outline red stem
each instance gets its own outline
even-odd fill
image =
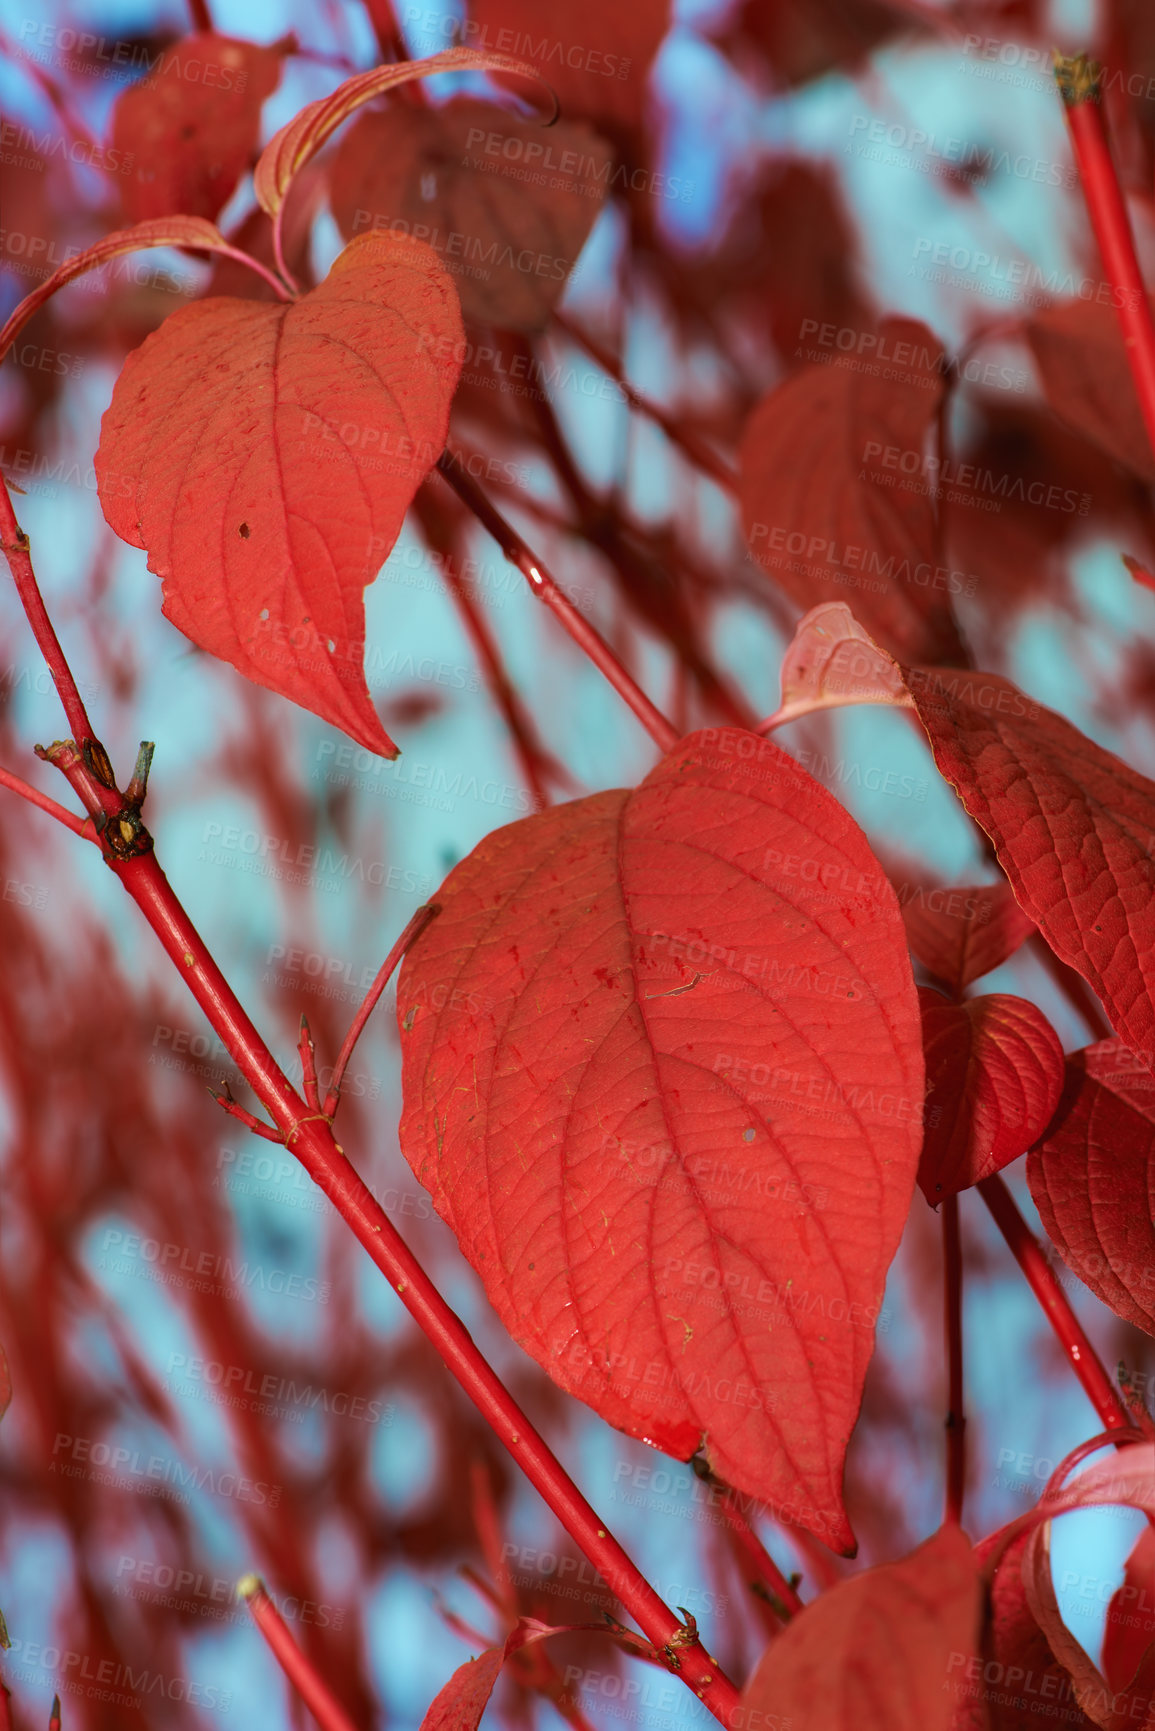
[[[12,574],[20,600],[61,699],[72,735],[79,746],[95,738],[95,733],[44,604],[32,566],[29,541],[17,521],[6,483],[0,477],[0,549],[4,554]]]
[[[98,843],[97,833],[91,819],[87,817],[81,818],[42,792],[0,766],[0,785],[20,795],[39,809],[54,817],[67,828],[82,838]]]
[[[1053,1328],[1073,1368],[1105,1429],[1129,1427],[1134,1421],[1114,1387],[1098,1355],[1078,1321],[1038,1243],[1030,1231],[1001,1175],[996,1175],[980,1182],[977,1187]]]
[[[960,1526],[966,1475],[965,1415],[963,1401],[962,1266],[958,1196],[952,1194],[942,1202],[942,1218],[944,1270],[944,1321],[948,1376],[948,1407],[946,1419],[947,1445],[945,1522]]]
[[[115,847],[128,803],[116,789],[97,782],[73,744],[57,744],[46,754],[64,774],[94,816],[107,811],[111,819],[102,833],[102,856],[136,902],[235,1063],[310,1176],[325,1193],[388,1280],[495,1433],[622,1604],[657,1648],[672,1647],[678,1676],[725,1725],[740,1702],[736,1688],[696,1640],[687,1644],[686,1631],[600,1520],[478,1350],[470,1335],[416,1260],[333,1137],[331,1124],[295,1092],[228,984],[163,873],[147,834],[127,857]],[[19,545],[41,614],[43,609],[27,550],[27,538],[18,531]],[[62,666],[67,686],[76,691],[66,664]]]
[[[1098,81],[1100,67],[1084,55],[1068,58],[1055,55],[1055,76],[1062,96],[1078,171],[1106,276],[1114,291],[1113,298],[1124,341],[1125,351],[1151,447],[1155,452],[1155,329],[1136,254],[1127,211],[1110,152]]]
[[[214,28],[212,19],[207,0],[189,0],[189,11],[194,31],[198,33],[211,33]]]
[[[343,1076],[356,1044],[371,1014],[406,950],[439,910],[436,904],[426,904],[415,913],[387,955],[354,1018],[340,1049],[322,1111],[325,1117],[330,1118],[336,1113]]]
[[[437,470],[498,543],[506,559],[522,572],[534,592],[549,606],[575,642],[614,687],[664,753],[678,744],[679,734],[643,692],[599,633],[578,612],[537,557],[452,454],[446,451],[438,461]]]
[[[238,1596],[245,1600],[249,1611],[290,1683],[297,1692],[323,1731],[358,1731],[307,1656],[297,1644],[258,1576],[248,1575],[237,1584]]]

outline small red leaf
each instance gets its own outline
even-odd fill
[[[1124,1579],[1108,1604],[1102,1652],[1102,1669],[1112,1688],[1118,1690],[1130,1685],[1155,1640],[1155,1529],[1147,1525],[1139,1536],[1126,1565]]]
[[[914,707],[897,662],[874,642],[844,602],[830,602],[813,608],[799,621],[783,661],[781,673],[782,702],[778,710],[759,727],[761,732],[816,710],[865,703]]]
[[[543,136],[541,126],[508,116],[490,102],[459,97],[438,108],[395,108],[362,116],[342,143],[331,177],[332,209],[346,238],[371,227],[429,234],[447,269],[454,276],[466,318],[510,329],[536,332],[544,327],[603,203],[613,160],[610,148],[587,126],[561,121]]]
[[[66,261],[18,304],[0,332],[0,359],[4,356],[19,332],[34,314],[52,295],[76,278],[130,252],[160,247],[180,247],[230,255],[234,250],[212,223],[197,217],[171,216],[138,224],[128,229],[115,231]]]
[[[752,552],[785,591],[803,607],[844,599],[849,585],[857,620],[883,648],[910,661],[961,660],[961,646],[947,597],[950,575],[938,556],[934,513],[926,480],[913,482],[898,466],[913,452],[918,465],[942,395],[943,383],[938,366],[941,344],[925,326],[909,320],[888,320],[881,324],[877,339],[905,355],[904,377],[885,380],[847,366],[810,365],[773,389],[751,414],[741,443],[739,489],[745,530]]]
[[[793,1618],[764,1654],[746,1686],[735,1726],[787,1725],[799,1731],[947,1731],[953,1710],[952,1691],[976,1650],[981,1606],[975,1555],[960,1528],[948,1525],[903,1560],[872,1568],[839,1583]]]
[[[545,83],[535,66],[505,53],[482,52],[464,48],[452,48],[424,59],[374,67],[345,81],[329,95],[305,105],[287,125],[278,131],[263,150],[253,174],[258,204],[273,218],[280,210],[294,176],[348,117],[368,101],[411,80],[451,71],[497,71]],[[557,116],[556,100],[548,120]]]
[[[1067,1059],[1065,1086],[1054,1126],[1028,1160],[1027,1179],[1045,1229],[1069,1266],[1105,1304],[1148,1334],[1155,1334],[1155,1227],[1152,1223],[1151,1197],[1155,1192],[1155,1077],[1120,1040],[1095,1043]]]
[[[489,1649],[458,1667],[427,1709],[421,1725],[421,1731],[476,1731],[505,1662],[522,1647],[568,1630],[542,1624],[533,1619],[522,1619],[511,1632],[502,1646]]]
[[[955,994],[1004,963],[1035,930],[1034,922],[1020,908],[1008,883],[989,885],[961,885],[948,888],[918,888],[918,895],[899,893],[910,948],[921,963]]]
[[[1123,553],[1122,558],[1124,564],[1135,582],[1150,589],[1155,591],[1155,578],[1137,558]]]
[[[184,38],[165,51],[155,71],[120,94],[114,106],[111,124],[111,147],[135,161],[135,173],[124,181],[123,200],[127,215],[138,221],[181,213],[215,219],[231,197],[258,144],[261,106],[279,83],[283,55],[279,46],[262,46],[208,32]]]
[[[402,236],[366,235],[346,247],[323,284],[288,307],[224,298],[200,301],[174,314],[128,359],[103,420],[96,468],[104,516],[123,539],[148,550],[150,567],[164,582],[164,614],[192,640],[262,685],[291,698],[382,756],[397,755],[370,704],[363,671],[364,613],[362,594],[390,551],[414,493],[443,448],[463,333],[455,291],[430,248]]]
[[[1034,703],[1009,682],[994,675],[931,669],[908,669],[906,677],[941,773],[952,783],[966,809],[995,843],[999,862],[1021,907],[1035,922],[1053,951],[1085,978],[1099,996],[1119,1034],[1151,1063],[1155,1054],[1155,784],[1086,737],[1063,717]]]
[[[921,1138],[923,1071],[917,1007],[896,899],[857,825],[834,799],[772,742],[732,728],[691,735],[633,791],[605,791],[489,834],[437,893],[442,912],[407,953],[397,992],[403,1043],[403,1152],[480,1275],[505,1325],[556,1381],[617,1426],[685,1459],[703,1443],[719,1474],[840,1548],[853,1542],[840,1499],[843,1457],[859,1404],[886,1272],[908,1212]]]
[[[993,1175],[1027,1150],[1050,1123],[1062,1089],[1064,1073],[1063,1048],[1045,1016],[1029,1001],[1005,994],[989,994],[955,1006],[926,989],[920,991],[927,1076],[928,1122],[918,1182],[932,1205]]]

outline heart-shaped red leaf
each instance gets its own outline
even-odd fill
[[[909,320],[889,320],[880,326],[878,341],[903,357],[902,379],[874,377],[869,364],[807,366],[770,392],[751,414],[741,443],[739,489],[745,530],[752,552],[777,583],[805,609],[829,601],[846,601],[849,586],[855,618],[881,646],[908,661],[962,660],[961,646],[949,604],[951,575],[938,555],[934,512],[925,478],[911,477],[902,466],[913,453],[917,468],[942,395],[941,344],[925,326]]]
[[[1065,1085],[1053,1128],[1027,1161],[1028,1184],[1046,1231],[1072,1270],[1115,1312],[1149,1334],[1155,1334],[1155,1229],[1150,1198],[1155,1194],[1155,1077],[1121,1041],[1109,1040],[1088,1047],[1067,1059]]]
[[[112,110],[111,147],[134,160],[134,173],[123,182],[123,203],[134,222],[179,213],[215,219],[231,197],[258,144],[261,106],[278,84],[282,62],[281,47],[266,47],[208,32],[187,37],[166,48],[155,71],[120,94]]]
[[[149,553],[149,567],[164,580],[164,613],[188,638],[257,682],[295,700],[382,756],[397,755],[370,704],[363,671],[364,591],[390,552],[413,494],[443,450],[462,330],[455,290],[430,248],[402,236],[367,235],[350,244],[320,286],[287,307],[219,297],[194,304],[174,314],[128,359],[103,420],[96,469],[103,512],[119,536]]]
[[[913,886],[908,896],[899,892],[910,949],[929,972],[956,994],[1006,961],[1035,929],[1034,923],[1019,906],[1009,885],[1004,882],[992,885],[959,885],[944,888]]]
[[[785,1726],[801,1731],[943,1731],[951,1724],[954,1686],[977,1649],[980,1591],[974,1552],[960,1528],[948,1525],[903,1560],[872,1568],[838,1584],[796,1615],[768,1648],[746,1686],[734,1724],[738,1729]]]
[[[905,674],[941,773],[953,784],[964,806],[996,844],[997,856],[1019,903],[1060,958],[1078,971],[1096,991],[1119,1034],[1151,1063],[1155,1057],[1155,784],[1091,741],[1063,717],[1034,703],[1007,680],[993,675],[935,669],[908,669]]]
[[[996,1173],[1027,1150],[1049,1125],[1063,1087],[1064,1061],[1061,1044],[1043,1013],[1031,1002],[1006,994],[989,994],[953,1006],[936,992],[920,989],[927,1082],[927,1128],[918,1182],[932,1205]]]
[[[344,139],[331,175],[332,211],[344,236],[391,226],[429,240],[456,281],[465,318],[509,329],[536,331],[544,328],[603,203],[614,158],[609,147],[586,125],[562,121],[544,134],[540,125],[511,117],[489,102],[459,97],[439,108],[398,108],[363,115]]]
[[[497,830],[454,870],[437,897],[442,912],[407,953],[397,992],[403,1047],[402,1150],[476,1269],[505,1324],[550,1375],[619,1427],[685,1459],[703,1444],[720,1475],[841,1548],[853,1542],[840,1499],[843,1456],[857,1413],[886,1273],[906,1219],[921,1140],[923,1072],[918,1012],[897,902],[862,833],[843,808],[776,745],[737,729],[687,738],[635,789],[600,793]]]

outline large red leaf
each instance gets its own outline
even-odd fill
[[[345,248],[322,285],[287,307],[219,297],[177,311],[128,359],[103,420],[96,469],[104,514],[121,538],[148,550],[150,567],[164,581],[164,612],[187,636],[255,681],[290,697],[384,757],[397,754],[371,706],[363,672],[364,591],[392,547],[414,493],[442,450],[458,370],[462,329],[455,290],[431,249],[404,236],[366,235]]]
[[[122,197],[127,214],[134,222],[179,213],[216,219],[249,165],[259,139],[261,106],[279,82],[282,60],[281,47],[265,47],[209,32],[187,37],[166,49],[154,73],[123,91],[114,105],[111,124],[111,146],[135,160],[135,173],[124,182]]]
[[[1027,1161],[1028,1184],[1046,1231],[1071,1269],[1115,1312],[1149,1334],[1155,1334],[1155,1227],[1152,1223],[1152,1198],[1155,1194],[1155,1077],[1121,1041],[1110,1040],[1092,1046],[1068,1058],[1062,1100],[1052,1129]]]
[[[947,1525],[902,1561],[875,1567],[838,1584],[796,1615],[768,1648],[746,1686],[735,1724],[740,1727],[789,1725],[792,1731],[946,1731],[952,1716],[952,1687],[976,1651],[980,1613],[980,1592],[974,1552],[960,1528]]]
[[[1035,929],[1034,923],[1019,906],[1009,885],[1004,882],[992,885],[962,885],[943,888],[917,886],[920,893],[900,896],[910,949],[927,970],[956,994],[1006,961]]]
[[[955,788],[966,809],[995,843],[998,859],[1022,908],[1032,918],[1054,952],[1083,976],[1098,994],[1118,1033],[1150,1062],[1155,1062],[1155,792],[1155,785],[1084,735],[1063,717],[1034,703],[1009,682],[994,675],[912,668],[906,677],[941,773]]]
[[[611,150],[588,126],[562,121],[545,133],[539,124],[509,117],[492,103],[460,97],[439,108],[399,107],[362,116],[343,142],[331,175],[332,209],[346,238],[371,228],[396,227],[430,241],[455,279],[465,317],[511,329],[534,331],[544,328],[604,200],[613,159]]]
[[[1043,1013],[1031,1002],[1008,994],[988,994],[955,1006],[926,989],[920,991],[927,1078],[928,1121],[918,1183],[932,1205],[994,1174],[1025,1152],[1048,1126],[1063,1088],[1064,1062],[1061,1044]]]
[[[1051,307],[1026,323],[1025,328],[1047,400],[1062,420],[1100,445],[1108,454],[1149,481],[1155,480],[1155,462],[1145,430],[1114,306],[1078,300]]]
[[[750,417],[741,442],[739,488],[745,530],[752,552],[777,583],[803,607],[849,599],[857,618],[882,647],[907,660],[928,661],[963,659],[949,600],[954,577],[938,556],[935,517],[921,455],[942,395],[941,344],[925,326],[910,320],[887,320],[871,342],[892,358],[901,354],[900,378],[884,378],[879,364],[855,355],[832,357],[851,364],[809,365],[769,392]]]
[[[718,1473],[841,1548],[853,1543],[840,1498],[843,1455],[857,1412],[886,1272],[907,1215],[921,1138],[923,1067],[917,1008],[897,903],[858,826],[832,797],[772,743],[733,729],[691,735],[634,790],[605,791],[491,833],[439,891],[440,915],[407,953],[397,995],[403,1046],[402,1150],[475,1267],[506,1326],[559,1384],[585,1400],[613,1424],[685,1459],[703,1443]]]

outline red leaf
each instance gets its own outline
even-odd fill
[[[422,1720],[421,1731],[476,1731],[501,1671],[507,1659],[524,1646],[568,1630],[542,1624],[533,1619],[523,1619],[511,1632],[502,1646],[491,1648],[460,1666],[434,1699]]]
[[[1020,908],[1009,885],[1004,882],[992,885],[964,885],[919,892],[917,898],[899,893],[910,948],[924,966],[956,994],[1006,961],[1035,930],[1034,923]]]
[[[1124,564],[1135,582],[1150,589],[1155,591],[1155,578],[1137,558],[1123,553],[1122,558]]]
[[[154,73],[121,93],[113,107],[110,141],[113,148],[136,161],[135,174],[123,181],[123,201],[128,216],[137,221],[180,213],[215,219],[231,197],[258,144],[262,104],[279,83],[283,55],[280,46],[265,47],[210,32],[184,38],[166,51]]]
[[[345,81],[331,94],[308,104],[270,140],[260,156],[254,172],[254,185],[259,205],[271,216],[277,217],[295,175],[312,158],[343,121],[370,100],[409,81],[447,71],[497,71],[538,81],[541,76],[533,66],[508,54],[481,52],[464,48],[453,48],[418,61],[376,66]]]
[[[538,0],[470,0],[462,39],[478,49],[502,47],[535,63],[539,74],[555,92],[562,115],[630,127],[641,122],[649,70],[670,25],[671,0],[633,0],[626,6],[611,0],[552,0],[547,11]]]
[[[865,703],[914,707],[896,661],[877,646],[844,603],[832,601],[811,609],[799,622],[783,661],[781,673],[782,702],[780,708],[761,725],[760,732],[819,709]]]
[[[0,359],[4,355],[22,328],[48,299],[72,280],[130,252],[169,246],[229,255],[235,252],[214,225],[200,218],[176,216],[145,222],[124,230],[114,231],[62,264],[19,303],[0,332]]]
[[[613,158],[609,147],[587,126],[562,121],[543,136],[541,126],[508,116],[489,102],[459,97],[439,108],[398,108],[362,116],[342,143],[331,177],[331,208],[346,238],[371,227],[427,234],[456,282],[465,317],[509,329],[536,331],[544,328],[603,203]]]
[[[1131,1683],[1155,1639],[1155,1529],[1147,1525],[1139,1536],[1126,1565],[1123,1581],[1108,1604],[1102,1652],[1102,1670],[1112,1688],[1119,1691]]]
[[[1030,1535],[1024,1532],[1006,1548],[991,1584],[982,1656],[955,1668],[950,1684],[957,1701],[952,1731],[1037,1731],[1041,1722],[1055,1720],[1070,1731],[1092,1731],[1092,1723],[1076,1705],[1071,1677],[1054,1656],[1028,1605],[1021,1575],[1022,1558]],[[992,1546],[992,1538],[976,1545],[976,1558],[983,1559]]]
[[[995,843],[999,861],[1022,908],[1032,918],[1054,952],[1083,976],[1099,996],[1118,1032],[1150,1061],[1155,1061],[1155,872],[1155,785],[1086,737],[1063,717],[1034,703],[1007,681],[994,675],[912,668],[906,677],[941,773],[952,783],[966,809]]]
[[[1050,1521],[1043,1522],[1028,1536],[1021,1554],[1022,1584],[1027,1604],[1047,1645],[1070,1679],[1073,1697],[1082,1711],[1102,1731],[1126,1731],[1126,1727],[1152,1726],[1152,1686],[1155,1682],[1155,1651],[1141,1662],[1136,1674],[1121,1688],[1115,1691],[1065,1624],[1060,1610],[1052,1576],[1050,1542]]]
[[[849,73],[888,37],[918,26],[910,9],[880,0],[810,0],[802,7],[789,0],[746,0],[733,22],[725,26],[722,43],[741,60],[751,46],[764,57],[776,83],[792,86],[805,83],[836,69]]]
[[[1155,463],[1146,434],[1114,306],[1076,300],[1057,305],[1026,322],[1025,328],[1048,403],[1062,420],[1097,443],[1118,462],[1149,481],[1155,480]]]
[[[363,594],[395,540],[412,496],[443,448],[462,331],[454,288],[429,247],[400,236],[368,235],[350,244],[319,287],[288,307],[224,298],[198,302],[172,315],[128,360],[103,421],[96,467],[104,516],[123,539],[148,550],[150,567],[164,581],[164,613],[191,641],[343,729],[368,749],[390,757],[397,753],[372,708],[363,674]]]
[[[605,792],[537,815],[488,835],[438,892],[441,914],[408,951],[397,991],[403,1046],[403,1152],[480,1275],[505,1325],[556,1381],[617,1426],[685,1459],[703,1443],[719,1475],[841,1548],[853,1543],[840,1494],[843,1455],[857,1412],[886,1272],[908,1212],[921,1135],[923,1072],[917,1008],[897,903],[858,826],[832,797],[772,743],[737,730],[710,730],[687,738],[634,790]]]
[[[1155,1238],[1150,1199],[1155,1192],[1155,1078],[1119,1040],[1096,1043],[1067,1059],[1065,1087],[1054,1127],[1028,1159],[1027,1180],[1045,1229],[1072,1270],[1119,1315],[1150,1334],[1155,1334]]]
[[[740,1727],[789,1725],[793,1731],[944,1731],[950,1725],[955,1672],[976,1650],[981,1598],[974,1553],[959,1527],[946,1526],[903,1560],[872,1568],[839,1583],[793,1618],[764,1654],[746,1686],[735,1724]]]
[[[918,1181],[931,1205],[994,1174],[1027,1150],[1048,1126],[1062,1091],[1064,1068],[1063,1048],[1046,1018],[1031,1002],[1006,994],[989,994],[955,1006],[926,989],[920,991],[928,1089],[928,1122]]]
[[[879,328],[879,340],[904,356],[904,378],[894,381],[839,364],[808,366],[771,391],[751,414],[741,443],[739,489],[746,535],[756,558],[794,600],[807,609],[825,601],[845,601],[849,585],[856,618],[882,647],[908,660],[961,659],[961,646],[945,594],[949,576],[937,555],[934,513],[925,480],[917,492],[897,466],[903,454],[922,451],[941,398],[940,343],[926,327],[911,320],[887,320]],[[894,473],[883,466],[894,452]]]

